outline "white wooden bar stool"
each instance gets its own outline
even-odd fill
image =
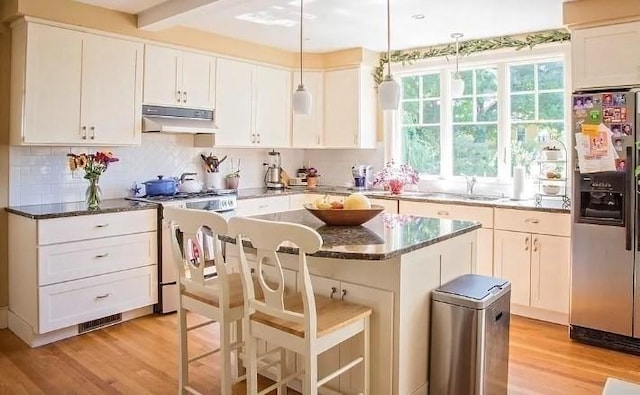
[[[257,386],[258,365],[266,355],[259,356],[256,348],[257,338],[280,348],[266,353],[270,356],[275,352],[280,354],[280,376],[277,382],[259,393],[264,394],[277,388],[279,395],[286,395],[286,384],[296,378],[303,376],[303,395],[317,395],[320,387],[359,364],[363,363],[363,394],[369,394],[370,389],[369,332],[371,308],[313,294],[306,255],[317,251],[322,246],[322,237],[314,230],[302,225],[238,217],[229,220],[229,235],[236,238],[245,295],[245,308],[248,318],[244,320],[245,350],[247,373],[247,394],[258,395]],[[362,354],[323,378],[318,378],[318,355],[361,333],[364,341]],[[284,290],[282,267],[276,251],[283,242],[291,242],[299,248],[298,271],[298,282],[302,288],[299,293],[285,297]],[[255,275],[265,300],[256,299],[252,277],[242,243],[244,239],[249,239],[256,251],[257,258]],[[286,372],[285,353],[284,348],[300,355],[304,361],[303,368],[295,372]],[[264,279],[262,267],[265,260],[276,267],[277,288],[270,287]]]
[[[220,241],[218,235],[227,233],[227,220],[216,212],[167,207],[163,211],[166,220],[170,222],[173,235],[178,229],[182,234],[182,249],[177,236],[172,238],[172,250],[179,280],[178,328],[179,332],[179,393],[198,393],[189,383],[189,363],[193,362],[217,352],[221,352],[221,373],[220,394],[231,395],[232,384],[245,378],[232,376],[231,356],[234,351],[238,355],[242,346],[241,321],[244,315],[243,287],[238,265],[226,264],[222,254]],[[220,341],[219,348],[189,358],[188,347],[188,332],[219,321]],[[187,327],[187,311],[191,311],[210,319],[206,322]],[[216,277],[205,279],[204,272],[206,258],[213,258],[217,273]],[[233,323],[237,323],[236,341],[232,342]],[[204,227],[208,228],[212,237],[204,236]]]

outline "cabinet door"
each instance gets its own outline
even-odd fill
[[[82,97],[81,126],[87,128],[88,141],[100,144],[140,144],[141,134],[142,53],[143,47],[140,43],[88,34],[84,38],[82,85]]]
[[[290,79],[290,72],[270,67],[256,66],[255,93],[255,125],[256,143],[268,147],[290,147],[291,97],[292,94]]]
[[[348,69],[346,70],[329,71],[325,73],[325,90],[324,145],[327,147],[335,147],[348,148],[357,147],[359,138],[360,126],[359,120],[360,118],[360,74],[359,69]]]
[[[247,146],[252,145],[253,106],[252,83],[255,66],[247,63],[224,59],[217,59],[215,100],[216,104],[216,123],[219,129],[215,137],[216,145],[231,146]]]
[[[27,143],[48,143],[55,144],[84,142],[80,122],[82,48],[82,33],[69,30],[33,24],[29,24],[27,36],[26,65],[24,93],[24,108],[21,115],[23,119],[22,132],[22,142]],[[14,53],[19,50],[16,45]]]
[[[180,106],[182,102],[182,98],[179,84],[179,77],[181,74],[181,52],[170,48],[147,45],[145,46],[144,79],[144,86],[143,103],[150,105]]]
[[[292,147],[297,148],[319,147],[323,145],[324,105],[324,77],[323,72],[304,72],[303,77],[304,85],[311,95],[312,99],[312,104],[311,113],[307,115],[302,115],[293,113],[292,130]],[[293,77],[292,90],[296,90],[300,82],[300,72],[294,72]]]
[[[531,272],[531,306],[567,314],[569,310],[569,304],[570,238],[566,237],[533,234],[532,249]]]
[[[495,276],[501,278],[508,279],[511,283],[511,302],[525,306],[529,306],[530,302],[531,264],[530,266],[531,252],[531,234],[525,233],[496,230],[494,234],[494,242]]]
[[[181,82],[183,106],[191,108],[214,109],[215,70],[215,57],[189,52],[182,52],[182,84]]]
[[[493,276],[493,246],[494,230],[482,228],[478,231],[477,246],[477,251],[476,268],[474,273],[489,276]]]
[[[393,310],[394,300],[392,292],[354,284],[341,282],[341,296],[344,292],[344,301],[370,306],[373,310],[370,325],[370,381],[371,394],[392,394],[392,382],[388,379],[392,377],[393,359],[389,357],[394,355],[392,347],[393,343]],[[362,393],[363,372],[362,365],[358,365],[340,377],[340,392],[345,393]],[[342,367],[363,353],[363,335],[360,334],[340,345],[340,362]]]
[[[640,85],[640,52],[630,48],[636,48],[640,38],[640,22],[620,24],[575,30],[571,33],[572,69],[572,82],[574,90],[579,89],[631,85]]]

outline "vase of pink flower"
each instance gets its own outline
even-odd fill
[[[107,169],[110,163],[118,161],[111,152],[97,152],[94,154],[75,154],[71,153],[67,155],[69,166],[72,171],[85,170],[84,178],[88,180],[89,184],[86,191],[85,196],[88,209],[93,210],[99,208],[102,198],[102,194],[99,185],[99,178]]]
[[[382,171],[379,172],[374,175],[373,185],[382,185],[385,190],[389,190],[393,194],[400,194],[406,185],[416,185],[419,180],[419,173],[409,165],[405,164],[397,164],[392,161],[386,164]]]

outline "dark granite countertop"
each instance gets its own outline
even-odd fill
[[[314,229],[321,235],[323,242],[322,248],[311,256],[342,259],[373,260],[386,260],[478,229],[482,226],[476,222],[450,220],[383,213],[361,226],[328,226],[305,210],[296,210],[252,217],[267,220],[296,223],[308,226]],[[292,246],[283,245],[279,251],[285,253],[298,254],[298,249]],[[231,238],[224,238],[225,241],[234,242]],[[252,247],[250,243],[246,243],[248,247]]]
[[[154,203],[139,202],[123,199],[108,199],[102,201],[99,209],[93,210],[88,210],[85,202],[78,202],[51,204],[47,204],[9,207],[5,208],[7,212],[27,217],[33,219],[48,219],[86,215],[90,215],[140,210],[157,209],[158,205]]]
[[[564,208],[561,198],[544,198],[538,207],[533,199],[517,201],[506,198],[501,198],[493,200],[477,200],[466,198],[459,194],[436,193],[422,192],[408,192],[398,195],[392,195],[391,193],[378,190],[371,190],[367,191],[358,191],[371,198],[393,200],[401,200],[447,204],[453,204],[483,207],[505,208],[532,211],[539,211],[570,214],[570,208]],[[238,199],[291,195],[306,193],[346,195],[357,192],[345,187],[320,186],[310,190],[299,188],[289,188],[282,190],[271,190],[264,188],[250,188],[238,190]]]

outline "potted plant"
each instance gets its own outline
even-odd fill
[[[558,160],[562,159],[561,156],[561,152],[560,148],[550,145],[551,146],[547,146],[543,147],[542,152],[542,159],[545,160]]]
[[[231,169],[229,173],[225,177],[225,181],[226,189],[238,190],[240,174],[240,159],[238,159],[237,165],[238,166],[234,167],[233,160],[230,161],[231,165]]]
[[[382,171],[379,172],[374,175],[373,185],[382,185],[386,190],[390,190],[392,194],[400,194],[403,190],[405,185],[416,185],[419,180],[419,173],[409,165],[405,164],[397,164],[392,161],[386,164]]]
[[[317,187],[317,183],[319,175],[316,168],[311,167],[306,169],[307,188],[313,188]]]

